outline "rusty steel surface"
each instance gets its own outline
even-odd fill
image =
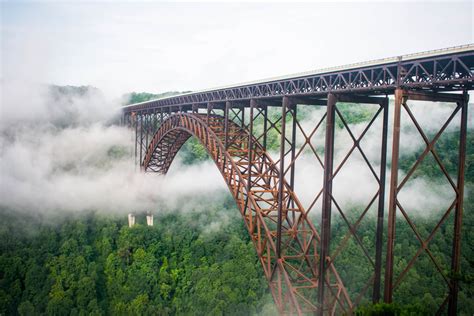
[[[220,171],[240,211],[257,253],[277,307],[281,314],[351,314],[360,303],[396,302],[397,292],[421,256],[428,257],[433,272],[445,287],[437,313],[457,314],[460,262],[467,133],[468,92],[474,83],[474,46],[469,45],[456,51],[450,50],[343,68],[269,81],[192,93],[123,107],[123,122],[135,132],[135,161],[144,171],[166,174],[179,150],[190,137],[195,137],[202,143]],[[416,225],[416,219],[400,198],[426,157],[431,157],[455,196],[447,208],[440,214],[428,235],[422,235]],[[343,172],[349,168],[347,162],[358,154],[376,189],[356,209],[345,207],[334,193]],[[437,133],[426,132],[412,111],[411,104],[418,101],[431,102],[435,108],[440,103],[453,104],[453,110]],[[458,166],[456,177],[450,174],[436,149],[436,144],[451,122],[459,123]],[[413,125],[425,146],[408,169],[400,173],[403,154],[400,127],[407,122]],[[310,202],[301,202],[296,195],[305,184],[296,178],[298,166],[305,157],[311,157],[314,165],[322,170],[322,179],[308,180],[322,183],[314,188]],[[366,262],[366,273],[360,277],[360,284],[354,285],[341,279],[341,256],[348,253],[349,245],[358,251],[358,256]],[[449,266],[442,265],[430,250],[430,245],[448,221],[452,220],[452,240],[447,241],[450,245]],[[355,107],[372,106],[372,116],[356,134],[340,107],[341,103]],[[396,247],[401,241],[396,234],[398,225],[406,225],[414,235],[409,242],[415,244],[417,250],[401,264],[396,259]],[[369,132],[377,135],[380,148],[376,166],[367,156],[364,140]],[[338,144],[337,131],[345,131],[349,137],[349,148],[339,157],[334,157],[334,146]],[[305,107],[322,110],[323,115],[310,122],[302,122]],[[374,223],[374,236],[361,236],[359,229],[367,220]],[[362,237],[371,239],[371,247],[362,241]],[[389,103],[389,95],[394,95],[394,102]],[[391,160],[386,158],[391,147]],[[357,185],[367,185],[363,179]],[[271,157],[268,147],[275,151]]]
[[[419,257],[423,254],[427,255],[433,268],[444,284],[446,289],[444,299],[438,307],[437,314],[441,314],[445,312],[446,305],[448,305],[447,311],[449,315],[457,315],[457,300],[459,288],[459,279],[454,275],[460,271],[460,244],[462,220],[464,189],[464,172],[466,157],[467,111],[469,97],[466,91],[462,94],[439,94],[415,92],[398,89],[395,92],[395,119],[393,137],[392,164],[392,174],[390,188],[390,194],[387,251],[385,284],[384,297],[386,302],[392,302],[396,291],[413,267]],[[413,215],[408,212],[398,197],[414,174],[430,153],[433,157],[440,172],[447,181],[455,196],[449,205],[436,220],[436,225],[432,228],[427,237],[423,237],[413,220]],[[398,164],[400,153],[400,124],[402,111],[407,114],[408,120],[412,122],[426,146],[400,182],[398,178]],[[414,115],[410,106],[410,100],[417,101],[446,102],[456,104],[450,115],[445,118],[443,124],[433,136],[429,137]],[[457,181],[454,180],[447,170],[445,164],[438,154],[435,145],[459,112],[461,112],[460,119],[460,130]],[[396,227],[395,223],[397,212],[404,223],[409,226],[414,234],[415,240],[419,242],[418,249],[408,262],[396,276],[394,272],[394,248]],[[430,243],[437,235],[443,225],[454,211],[454,236],[452,242],[451,271],[452,276],[445,272],[446,268],[433,254],[430,249]]]
[[[464,99],[457,103],[460,108],[461,106],[461,114],[459,148],[458,166],[459,168],[457,176],[457,194],[455,210],[454,239],[453,238],[452,255],[451,270],[455,275],[460,273],[461,247],[461,234],[464,196],[464,178],[466,159],[467,114],[469,97],[465,91]],[[459,280],[455,278],[450,281],[450,288],[452,292],[448,297],[448,313],[452,315],[457,314],[457,303],[459,288]]]
[[[311,313],[320,310],[316,300],[316,291],[318,284],[318,275],[317,264],[320,239],[319,235],[288,183],[281,176],[279,170],[260,144],[247,130],[221,116],[204,114],[177,113],[165,120],[153,137],[147,149],[142,168],[147,171],[153,171],[163,174],[167,172],[174,157],[189,137],[193,136],[200,140],[219,169],[235,199],[257,252],[276,304],[282,313],[296,314]],[[352,304],[333,265],[330,265],[326,274],[333,274],[332,282],[328,276],[325,281],[328,292],[323,303],[332,314],[346,312],[352,308]],[[253,148],[249,154],[249,144],[253,144]],[[229,140],[225,147],[226,134]],[[228,132],[224,132],[227,124]],[[248,158],[252,157],[251,164]]]
[[[384,205],[389,103],[387,97],[365,95],[329,94],[324,102],[284,97],[281,101],[281,113],[269,115],[268,109],[278,104],[252,100],[246,113],[244,104],[227,101],[224,107],[208,104],[204,112],[197,106],[190,112],[175,112],[170,109],[143,114],[124,115],[124,122],[135,130],[135,155],[144,171],[165,174],[182,146],[191,137],[196,137],[205,147],[223,176],[239,208],[254,244],[276,304],[281,314],[304,314],[308,313],[329,314],[352,313],[362,300],[380,301],[382,281],[384,285],[383,300],[388,303],[393,301],[394,294],[420,255],[426,252],[446,286],[445,298],[437,310],[441,313],[447,309],[449,315],[456,315],[459,280],[448,276],[431,252],[428,246],[450,214],[454,213],[454,237],[452,241],[451,271],[458,274],[460,267],[460,240],[462,223],[464,174],[466,146],[468,94],[454,94],[411,91],[397,88],[395,95],[392,135],[392,154],[388,208],[387,239],[383,238],[385,211]],[[454,191],[456,198],[443,214],[427,238],[422,237],[409,214],[397,198],[407,182],[430,152]],[[349,219],[351,210],[344,210],[332,192],[333,182],[355,152],[360,154],[377,184],[377,189],[354,221]],[[324,172],[324,180],[321,189],[315,192],[315,198],[305,209],[296,197],[294,171],[305,150],[312,153]],[[409,101],[454,102],[456,107],[438,132],[430,140],[409,108]],[[366,261],[370,272],[356,296],[348,294],[352,284],[345,284],[337,272],[338,259],[352,240],[359,249],[361,255]],[[400,128],[403,112],[407,113],[425,143],[426,147],[404,177],[399,182]],[[435,149],[435,143],[460,111],[459,168],[456,182],[451,178]],[[415,234],[415,240],[420,243],[419,248],[399,274],[394,272],[394,253],[396,222],[405,221]],[[355,135],[338,106],[339,102],[346,103],[376,105],[378,109],[359,135]],[[377,119],[382,120],[380,156],[380,167],[378,172],[366,156],[362,141]],[[306,132],[296,114],[298,105],[314,103],[318,106],[326,103],[325,114]],[[375,256],[358,235],[358,229],[371,208],[376,208]],[[341,160],[335,165],[332,155],[335,139],[333,131],[336,117],[343,130],[347,131],[353,143]],[[268,138],[273,133],[279,135],[279,154],[277,160],[272,160],[266,149]],[[323,158],[312,140],[318,130],[326,130]],[[321,238],[309,213],[315,212],[317,201],[322,201],[320,225]],[[333,239],[331,219],[336,213],[344,225],[337,228],[341,234],[336,243]],[[303,142],[296,146],[296,131],[303,136]],[[254,125],[258,120],[263,129],[255,130]],[[386,257],[381,258],[385,248]]]

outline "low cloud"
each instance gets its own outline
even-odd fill
[[[358,149],[356,147],[334,179],[333,186],[333,195],[337,202],[344,211],[357,209],[362,211],[377,191],[378,185],[376,180]],[[399,200],[403,207],[412,215],[427,217],[447,209],[455,197],[453,189],[444,178],[435,179],[422,176],[411,177],[399,195]],[[297,159],[295,177],[295,192],[305,208],[309,209],[315,220],[320,217],[322,197],[312,206],[315,199],[322,188],[324,170],[318,161],[308,145]],[[430,102],[408,101],[409,107],[430,140],[446,121],[455,108],[455,104],[435,104]],[[403,109],[401,128],[400,159],[402,160],[413,154],[421,153],[425,147],[425,143],[409,117]],[[380,162],[382,119],[381,114],[362,139],[360,145],[375,172],[379,174]],[[353,145],[353,141],[348,132],[338,126],[335,133],[334,166],[335,171]],[[300,125],[308,138],[327,110],[323,107],[315,107],[300,121]],[[385,202],[388,203],[388,198],[390,178],[391,150],[393,126],[393,104],[391,102],[388,129],[387,157],[388,167],[386,171],[386,191]],[[321,158],[324,162],[324,152],[320,149],[324,148],[325,127],[323,123],[311,139],[311,143]],[[360,136],[367,125],[368,121],[348,125],[356,139]],[[446,128],[446,132],[459,131],[460,111]],[[303,146],[305,139],[298,128],[296,140],[297,146],[296,153]],[[472,129],[474,125],[473,115],[469,112],[468,121],[468,128]],[[399,170],[399,182],[405,177],[405,173]],[[369,214],[375,214],[376,200]],[[371,108],[374,114],[376,107],[363,105],[365,109]],[[272,158],[278,159],[278,153],[272,152]],[[286,159],[285,165],[289,166],[289,159]],[[332,213],[337,213],[335,206]]]
[[[128,128],[109,124],[117,119],[120,100],[110,101],[97,90],[89,88],[78,94],[62,94],[48,86],[30,85],[24,98],[20,98],[25,86],[2,82],[2,99],[0,141],[0,206],[18,211],[47,213],[62,212],[77,212],[93,210],[112,213],[140,212],[150,210],[164,211],[169,210],[194,211],[204,210],[210,202],[222,201],[222,196],[229,196],[225,183],[213,162],[209,161],[189,166],[183,165],[178,156],[167,176],[138,172],[134,163],[134,135]],[[334,180],[333,194],[343,209],[365,206],[377,190],[377,182],[356,149]],[[408,182],[400,195],[403,205],[411,212],[428,216],[433,212],[447,206],[454,197],[448,183],[421,177]],[[307,210],[322,187],[323,169],[307,147],[298,159],[296,166],[296,194]],[[435,133],[452,110],[452,106],[444,105],[434,107],[428,103],[419,102],[411,108],[428,133]],[[380,168],[380,141],[381,121],[377,120],[360,143],[377,174]],[[423,142],[407,117],[403,120],[401,149],[402,157],[422,150]],[[335,169],[353,144],[347,132],[337,128],[335,144]],[[312,110],[300,123],[308,136],[325,109]],[[324,145],[324,127],[311,140],[317,150]],[[366,123],[349,125],[356,137],[364,130]],[[321,206],[321,197],[311,212],[315,215],[319,214]],[[459,128],[457,116],[447,130],[455,130]],[[225,219],[216,219],[216,224],[209,227],[212,232],[220,221],[225,223]],[[387,157],[390,162],[391,140],[389,136]],[[298,147],[303,144],[301,134],[297,138]],[[472,113],[469,117],[469,126],[473,126]],[[387,194],[390,173],[387,169]],[[389,135],[391,135],[391,121],[390,117]]]
[[[174,162],[169,174],[165,177],[154,174],[137,172],[132,151],[134,138],[129,128],[113,125],[107,123],[115,120],[119,102],[108,101],[98,90],[88,88],[83,95],[54,95],[50,87],[37,85],[28,88],[29,94],[34,97],[31,104],[17,97],[21,94],[21,87],[13,84],[7,84],[2,87],[4,92],[2,99],[2,125],[0,143],[0,171],[1,175],[0,190],[0,206],[22,212],[38,212],[51,214],[68,212],[95,211],[113,213],[139,212],[148,210],[165,209],[197,210],[192,201],[205,195],[209,197],[226,192],[225,184],[216,168],[209,162],[191,166],[182,166],[179,160]]]

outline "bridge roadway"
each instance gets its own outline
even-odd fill
[[[320,70],[288,76],[183,94],[130,105],[123,107],[123,123],[135,131],[135,159],[144,171],[165,174],[182,145],[192,136],[199,140],[216,164],[237,204],[256,249],[276,305],[281,314],[350,314],[363,301],[392,303],[398,287],[409,277],[409,273],[422,253],[429,257],[433,269],[445,286],[445,292],[439,295],[438,313],[457,314],[459,279],[451,277],[460,273],[460,258],[467,134],[468,91],[474,88],[474,44],[457,47]],[[437,224],[427,237],[419,232],[412,214],[398,197],[427,156],[431,156],[450,185],[455,198],[437,220]],[[365,207],[360,207],[355,223],[353,210],[344,210],[333,194],[333,181],[353,153],[361,154],[378,187]],[[295,189],[298,181],[295,175],[300,159],[309,152],[323,171],[323,179],[313,179],[316,184],[323,183],[310,205],[304,205],[298,200]],[[363,276],[364,286],[346,283],[338,272],[338,260],[351,239],[358,248],[361,257],[367,259],[368,274]],[[400,127],[403,119],[414,125],[426,146],[408,171],[399,173],[400,143]],[[436,134],[426,133],[410,108],[418,101],[432,102],[433,108],[442,102],[453,104],[452,112]],[[435,146],[449,124],[456,121],[459,125],[458,154],[458,169],[455,177],[449,173]],[[420,244],[415,254],[405,259],[407,263],[401,271],[393,271],[400,262],[394,262],[395,224],[401,222],[411,228],[415,236],[411,242]],[[338,105],[341,101],[356,106],[375,106],[373,117],[359,136],[355,135]],[[446,266],[432,255],[429,244],[449,217],[453,221],[450,264]],[[378,119],[380,125],[375,132],[379,135],[380,154],[377,164],[367,158],[362,140]],[[304,130],[297,112],[303,106],[325,106],[325,115],[308,130]],[[336,166],[334,156],[335,134],[342,127],[351,137],[353,146]],[[362,220],[372,220],[376,226],[372,250],[362,242],[357,230]],[[340,215],[339,233],[346,228],[345,235],[333,240],[331,217]],[[279,157],[273,160],[266,147],[277,134]],[[389,182],[386,186],[388,133],[392,136]],[[324,145],[314,145],[314,136],[319,129],[324,131]],[[367,219],[369,210],[374,209],[376,219]],[[431,199],[430,192],[425,192],[419,199]],[[388,127],[389,111],[393,121],[393,129]],[[388,95],[394,94],[394,102],[389,102]],[[387,206],[384,199],[386,190],[389,198]],[[365,186],[362,178],[356,185]]]
[[[377,95],[393,94],[394,90],[398,88],[413,90],[424,90],[439,91],[471,89],[474,81],[474,44],[425,52],[330,68],[246,83],[187,93],[134,104],[123,107],[125,113],[154,110],[161,107],[179,107],[183,110],[189,110],[194,106],[207,106],[207,103],[223,103],[227,101],[247,101],[251,99],[257,99],[266,100],[279,99],[283,96],[324,98],[328,93],[359,93]]]

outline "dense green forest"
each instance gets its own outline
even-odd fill
[[[170,92],[159,93],[157,94],[145,92],[132,92],[128,94],[127,93],[124,97],[125,104],[131,104],[143,102],[155,99],[163,98],[184,93],[191,92],[189,91],[180,92],[176,91],[168,91]]]
[[[204,197],[199,202],[201,211],[189,212],[170,209],[156,214],[153,228],[146,226],[142,217],[132,229],[127,226],[126,215],[107,215],[97,211],[71,217],[55,218],[53,224],[48,216],[35,213],[19,213],[0,208],[0,315],[169,315],[272,315],[276,312],[256,254],[232,197],[228,194],[210,202]],[[445,287],[428,255],[422,254],[395,293],[396,304],[388,307],[370,307],[370,292],[362,300],[361,314],[369,314],[378,309],[389,308],[397,314],[420,314],[431,315],[444,298]],[[461,280],[459,306],[461,315],[471,315],[474,311],[474,287],[473,283],[474,259],[474,195],[474,134],[471,130],[468,134],[468,156],[466,170],[466,193],[462,245],[462,274],[453,276],[449,270],[443,271],[448,278],[455,277]],[[370,270],[356,243],[351,238],[347,247],[336,260],[336,267],[353,297],[361,290]],[[397,243],[395,249],[396,274],[404,268],[419,246],[410,227],[399,218],[397,224]],[[429,246],[434,256],[449,267],[450,250],[453,231],[453,219],[451,215]],[[457,171],[457,132],[449,132],[439,140],[436,148],[451,174]],[[195,140],[190,139],[179,154],[184,164],[193,164],[209,159],[204,148]],[[357,231],[367,249],[374,249],[375,222],[363,221]],[[436,183],[440,177],[439,169],[433,160],[427,159],[413,177],[426,177]],[[427,236],[436,223],[432,217],[416,218],[416,226],[423,236]],[[341,105],[350,123],[366,122],[371,117],[363,110],[353,112]],[[335,221],[332,232],[334,241],[340,240],[347,229],[341,221]],[[132,92],[129,103],[141,102],[159,95]],[[230,220],[216,229],[208,230],[219,214],[226,214]],[[401,159],[401,168],[406,172],[418,155],[412,154]],[[277,146],[277,138],[273,133],[269,138],[269,147]],[[309,115],[303,111],[300,116]]]
[[[63,220],[60,225],[41,225],[41,220],[30,215],[23,218],[2,211],[0,265],[1,269],[0,314],[15,315],[47,314],[52,315],[98,315],[107,314],[118,315],[215,314],[235,314],[246,315],[272,309],[266,288],[252,244],[245,233],[242,222],[232,214],[238,214],[231,200],[224,200],[220,206],[202,213],[188,214],[176,213],[155,217],[155,226],[149,227],[142,223],[131,228],[126,225],[125,216],[104,216],[92,213],[76,218]],[[216,217],[215,212],[230,212],[232,219],[231,223],[215,233],[208,233],[203,229]]]

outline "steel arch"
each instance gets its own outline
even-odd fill
[[[142,170],[166,174],[174,158],[184,143],[192,136],[196,137],[204,146],[222,174],[245,222],[246,227],[255,246],[275,302],[281,314],[297,314],[323,312],[331,314],[347,312],[352,309],[352,302],[334,266],[330,265],[324,281],[329,290],[324,297],[324,312],[317,303],[318,271],[319,259],[318,248],[320,241],[320,236],[296,196],[280,173],[276,165],[256,139],[244,128],[221,116],[185,113],[175,113],[163,121],[148,146],[142,165]],[[282,214],[279,221],[279,208]]]

